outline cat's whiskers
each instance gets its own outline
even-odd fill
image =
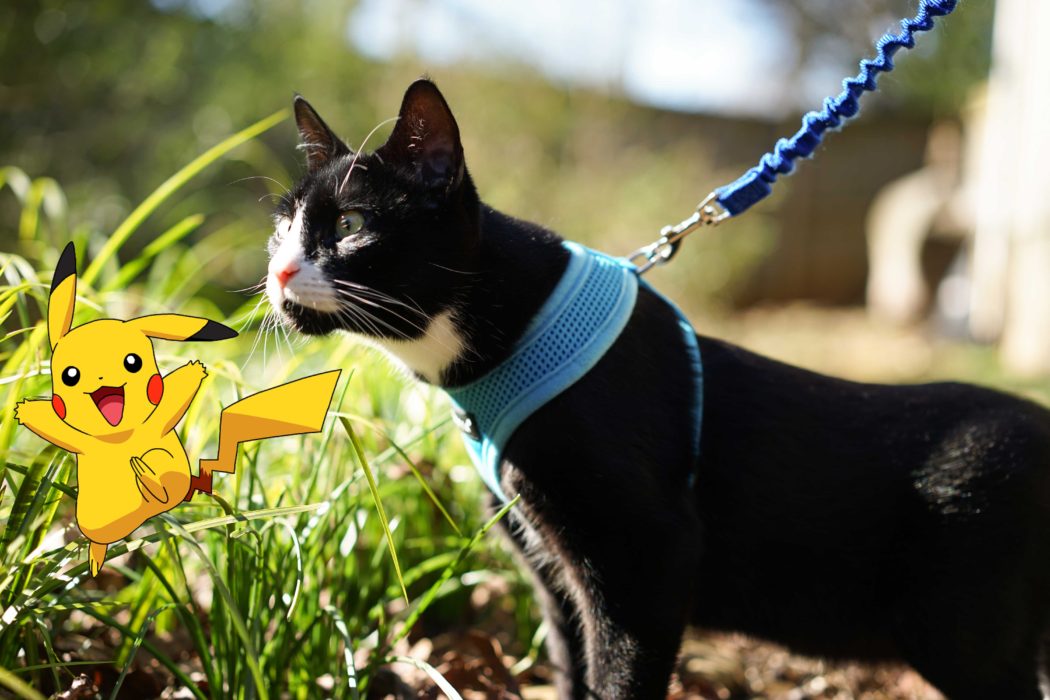
[[[428,329],[412,322],[395,311],[383,306],[383,302],[391,303],[405,308],[413,313],[417,313],[429,324],[431,319],[416,301],[406,296],[412,305],[404,302],[387,294],[361,284],[345,280],[330,280],[336,284],[354,289],[350,295],[356,294],[362,296],[352,300],[361,303],[368,303],[368,298],[381,303],[370,303],[369,305],[381,308],[410,324],[423,335],[428,335]],[[449,343],[438,337],[434,337],[433,341],[443,349],[477,356],[476,351],[468,346],[462,346],[452,347]],[[337,293],[346,296],[348,290],[336,289]],[[412,340],[407,335],[403,334],[400,340]]]
[[[280,338],[282,335],[288,348],[291,357],[295,357],[295,348],[290,336],[288,328],[285,323],[279,323],[278,326],[280,333],[277,340],[278,344],[280,343]]]
[[[283,362],[283,356],[281,351],[278,333],[279,326],[282,325],[283,319],[279,313],[274,313],[270,324],[264,339],[264,367],[266,364],[266,351],[268,347],[268,341],[272,332],[274,340],[275,350],[277,356],[278,362]]]
[[[418,303],[409,297],[405,297],[411,302],[411,305],[388,294],[362,284],[357,283],[345,280],[333,279],[332,282],[341,286],[350,288],[362,294],[370,295],[377,300],[386,302],[403,307],[426,318],[427,314]]]
[[[465,343],[455,327],[455,310],[448,309],[432,319],[424,315],[427,320],[426,328],[411,324],[421,333],[416,337],[411,337],[406,333],[394,327],[359,304],[363,303],[398,315],[390,309],[361,298],[354,299],[343,290],[339,290],[347,312],[352,312],[362,327],[370,329],[372,337],[366,337],[370,343],[380,348],[417,374],[426,377],[429,382],[438,382],[448,364],[463,356],[476,356],[476,352]],[[393,331],[395,337],[385,336],[376,329],[376,322]]]
[[[385,120],[376,125],[366,136],[363,140],[360,146],[355,152],[348,171],[337,191],[337,195],[342,193],[358,161],[360,155],[370,138],[381,128],[387,124],[396,121],[399,117],[396,116]]]
[[[251,361],[258,346],[261,337],[263,337],[265,333],[265,326],[268,321],[269,316],[273,311],[272,307],[268,307],[264,314],[263,319],[253,341],[248,355],[239,368],[243,370]]]
[[[260,327],[257,339],[262,338],[262,362],[264,369],[267,365],[267,357],[269,334],[270,327],[278,313],[271,307],[267,312]]]
[[[234,290],[229,290],[235,293],[254,293],[264,288],[266,284],[268,276],[264,275],[259,282],[255,284],[245,288]]]
[[[283,355],[281,355],[281,345],[282,339],[287,346],[291,356],[295,356],[295,344],[292,339],[289,331],[290,325],[290,321],[285,314],[273,309],[272,305],[271,308],[273,319],[269,331],[273,332],[276,347],[279,359],[283,359]]]
[[[336,289],[336,294],[383,310],[397,317],[421,332],[425,332],[425,326],[420,324],[390,308],[386,304],[400,305],[406,309],[411,315],[420,317],[422,321],[426,323],[430,320],[426,313],[419,309],[410,307],[384,294],[368,290],[354,290]]]
[[[337,294],[344,299],[347,300],[382,310],[398,318],[423,334],[426,334],[426,328],[377,301],[368,298],[359,292],[355,293],[348,290],[337,290]],[[383,322],[387,326],[392,329],[394,327],[375,316],[377,321]],[[363,312],[374,316],[374,313],[369,312],[365,309],[358,308]],[[410,339],[406,333],[400,332],[404,339]],[[429,322],[429,318],[424,314],[419,314],[425,319]]]
[[[266,337],[271,328],[281,322],[279,314],[271,305],[267,304],[265,312],[247,357],[240,366],[242,370],[249,364],[257,349],[260,339],[264,340],[263,350],[265,366],[266,344]],[[268,301],[264,291],[260,291],[255,294],[259,299],[251,310],[237,320],[242,321],[238,329],[238,333],[243,333],[254,320],[261,305]]]
[[[243,332],[251,323],[254,319],[260,307],[266,300],[265,295],[261,292],[260,292],[253,296],[258,296],[259,298],[254,307],[233,322],[238,325],[238,333]]]
[[[262,197],[260,197],[260,201],[264,196],[274,196],[281,197],[292,194],[289,187],[273,177],[261,175],[256,175],[254,176],[248,176],[233,181],[228,184],[231,186],[245,181],[258,179],[265,180],[272,182],[283,190],[283,194],[273,193],[268,193]]]
[[[452,273],[470,276],[475,276],[480,273],[474,272],[454,269],[434,262],[428,261],[428,264],[432,266]]]
[[[354,326],[362,327],[370,334],[376,338],[382,338],[382,333],[379,327],[375,324],[374,319],[370,314],[366,314],[362,308],[352,304],[342,304],[339,313],[342,319],[347,321]],[[395,328],[393,332],[398,332]]]
[[[411,340],[410,336],[404,331],[398,328],[359,304],[365,304],[388,311],[386,308],[361,298],[356,298],[341,289],[340,294],[343,308],[352,308],[363,319],[370,321],[370,327],[378,338],[382,338],[383,334],[379,331],[380,327],[384,328],[395,335],[399,340]]]

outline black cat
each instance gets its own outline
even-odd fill
[[[712,338],[683,336],[674,308],[643,284],[623,331],[584,376],[525,419],[501,451],[497,487],[522,499],[510,515],[507,531],[531,569],[551,629],[548,645],[562,697],[663,698],[685,626],[743,631],[815,656],[864,660],[905,660],[951,698],[1040,698],[1050,580],[1050,413],[1037,405],[990,390],[951,383],[896,387],[853,383],[786,366]],[[408,88],[393,135],[373,153],[353,153],[301,97],[294,104],[309,171],[278,207],[267,291],[286,323],[309,335],[348,329],[379,345],[424,380],[453,391],[486,376],[512,354],[569,266],[572,255],[556,234],[483,206],[466,170],[457,124],[436,86],[422,79]],[[703,366],[703,395],[697,397],[689,348],[697,342]],[[699,458],[692,439],[702,398]]]

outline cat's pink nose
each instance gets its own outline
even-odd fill
[[[292,277],[299,272],[300,268],[295,262],[288,262],[283,266],[276,270],[274,274],[278,282],[279,286],[283,289]]]

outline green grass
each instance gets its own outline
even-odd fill
[[[0,190],[6,185],[20,204],[18,222],[0,222],[18,238],[18,253],[0,253],[0,626],[0,694],[33,699],[66,687],[84,669],[109,669],[101,697],[116,697],[135,668],[157,666],[200,698],[362,697],[377,669],[389,663],[412,663],[424,669],[439,686],[444,680],[421,659],[405,660],[400,644],[422,619],[455,620],[467,604],[467,590],[479,573],[509,577],[513,587],[523,587],[497,547],[489,545],[478,479],[458,478],[467,462],[440,396],[401,377],[371,352],[338,338],[302,341],[262,327],[259,298],[249,298],[231,314],[222,313],[203,290],[210,283],[218,283],[246,240],[237,227],[220,228],[195,242],[191,236],[213,212],[192,213],[165,230],[150,232],[153,212],[177,200],[183,185],[234,148],[281,121],[280,112],[230,137],[169,178],[109,236],[83,228],[68,231],[65,196],[52,179],[33,180],[15,168],[0,169]],[[236,340],[207,344],[154,343],[163,373],[191,359],[203,360],[210,374],[179,429],[191,459],[214,455],[220,406],[287,379],[337,367],[346,368],[323,433],[250,444],[243,449],[235,475],[217,475],[214,497],[201,496],[142,526],[125,542],[112,547],[102,577],[88,576],[86,548],[74,521],[76,469],[70,455],[46,443],[13,422],[13,404],[25,396],[50,396],[49,353],[44,322],[51,271],[65,242],[76,241],[82,276],[74,324],[102,317],[124,318],[164,310],[208,316],[243,330]],[[536,627],[526,606],[512,611],[517,639],[532,639]],[[123,254],[125,243],[137,239],[139,255]]]

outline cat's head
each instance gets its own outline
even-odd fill
[[[407,89],[396,123],[387,141],[373,152],[357,152],[338,138],[304,98],[295,97],[295,114],[308,171],[282,199],[275,212],[276,229],[269,243],[270,260],[266,288],[270,301],[284,322],[305,334],[323,334],[345,329],[390,346],[424,342],[428,335],[446,335],[437,354],[454,354],[461,349],[452,327],[458,290],[477,251],[480,205],[465,165],[458,127],[445,99],[431,81],[421,78]]]

